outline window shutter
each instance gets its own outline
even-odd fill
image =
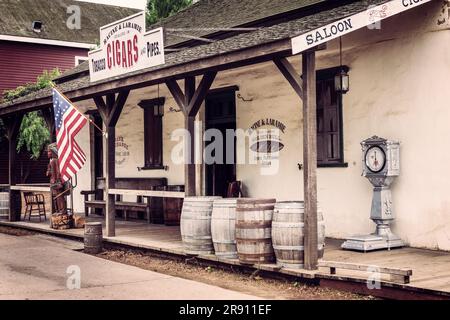
[[[144,109],[144,158],[145,168],[151,169],[152,168],[159,168],[163,166],[163,141],[162,122],[164,110],[164,106],[165,98],[158,98],[160,99],[144,100],[138,104]]]
[[[342,99],[341,94],[335,91],[334,81],[335,69],[328,69],[323,71],[318,71],[317,82],[317,151],[318,165],[322,165],[343,164],[342,130],[342,108],[341,104]]]

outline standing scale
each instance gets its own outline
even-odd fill
[[[394,180],[400,173],[400,143],[375,136],[361,142],[363,158],[363,171],[362,175],[367,178],[374,187],[370,218],[376,223],[376,229],[374,233],[369,235],[353,236],[347,239],[342,245],[343,249],[362,251],[364,252],[383,249],[389,249],[404,246],[404,242],[399,237],[392,233],[390,226],[391,222],[395,219],[393,208],[391,191],[390,187]]]

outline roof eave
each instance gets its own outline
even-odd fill
[[[263,62],[270,61],[277,56],[279,57],[291,55],[291,40],[289,38],[280,40],[209,57],[156,70],[151,70],[138,74],[116,79],[112,79],[98,83],[92,83],[87,86],[73,90],[64,91],[65,95],[73,102],[85,100],[101,95],[118,92],[125,89],[137,89],[162,83],[169,79],[179,79],[188,76],[194,76],[201,75],[209,71],[222,71],[236,68]],[[38,96],[38,98],[30,100],[22,101],[28,97],[24,97],[14,102],[0,105],[0,116],[18,112],[29,112],[53,106],[51,92],[44,96],[39,96],[49,89],[44,89],[28,96]]]

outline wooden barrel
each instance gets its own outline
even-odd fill
[[[285,267],[296,268],[303,268],[304,264],[304,202],[298,201],[292,201],[290,202],[278,202],[275,206],[272,227],[272,237],[273,245],[278,265]],[[319,258],[323,258],[325,239],[325,228],[322,211],[318,207],[318,252]]]
[[[318,257],[319,259],[323,258],[324,254],[325,244],[325,223],[323,215],[323,213],[320,207],[318,207]]]
[[[164,198],[164,221],[165,225],[170,226],[176,226],[180,225],[180,222],[183,205],[183,198]],[[184,185],[169,185],[165,187],[165,191],[184,192]]]
[[[101,252],[103,248],[102,222],[95,222],[93,223],[85,223],[84,244],[84,252],[90,254],[97,254]]]
[[[9,193],[7,192],[0,192],[0,220],[5,220],[9,218],[9,208],[10,204],[9,197]]]
[[[181,234],[186,254],[192,255],[207,254],[213,253],[213,246],[211,232],[211,218],[213,203],[213,201],[221,197],[188,197],[184,199],[182,211],[180,227],[181,225]]]
[[[273,211],[276,199],[250,199],[241,198],[237,200],[236,217],[236,242],[239,261],[244,264],[269,263],[275,260],[271,237],[271,228]]]
[[[237,203],[237,199],[219,199],[214,201],[213,205],[211,227],[212,239],[216,256],[226,258],[230,258],[234,259],[237,258],[237,253],[235,233],[236,209]]]

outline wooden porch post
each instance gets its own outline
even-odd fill
[[[195,81],[195,77],[191,76],[185,78],[185,92],[183,93],[176,80],[167,80],[166,85],[185,116],[185,128],[189,134],[189,140],[186,139],[185,150],[191,149],[185,152],[185,196],[196,196],[195,151],[195,118],[218,72],[209,72],[204,75],[196,90]]]
[[[19,114],[17,115],[13,115],[3,118],[3,121],[6,128],[7,137],[9,146],[9,183],[10,187],[15,185],[18,181],[17,180],[17,176],[15,172],[16,164],[16,157],[17,153],[16,148],[18,135],[24,114]],[[20,221],[21,209],[21,196],[20,191],[16,191],[10,190],[10,206],[9,221]]]
[[[317,179],[316,175],[317,167],[317,125],[316,120],[317,116],[316,95],[316,69],[315,60],[316,50],[322,49],[318,47],[310,51],[303,53],[302,60],[302,68],[303,80],[286,58],[275,58],[274,62],[280,71],[303,102],[303,156],[304,168],[303,175],[304,191],[305,219],[304,232],[305,236],[304,243],[304,259],[305,269],[314,270],[318,269],[318,243],[317,210]]]
[[[314,270],[318,268],[318,243],[317,210],[317,178],[316,174],[317,168],[317,150],[316,97],[316,78],[315,51],[308,51],[303,54],[302,62],[303,76],[303,134],[304,181],[305,220],[304,261],[306,270]]]
[[[51,107],[42,110],[42,114],[49,130],[50,134],[50,141],[52,142],[56,142],[55,122],[53,107]]]
[[[115,195],[109,194],[109,190],[115,188],[115,128],[129,94],[129,90],[119,92],[117,97],[113,94],[106,95],[106,104],[102,97],[98,96],[93,98],[98,109],[105,127],[106,129],[106,175],[105,174],[106,182],[105,190],[106,196],[106,206],[105,210],[106,230],[106,237],[115,237],[115,217],[116,213],[115,206]]]
[[[190,134],[187,140],[186,138],[185,145],[185,192],[186,196],[196,196],[196,181],[195,158],[195,118],[196,114],[192,116],[186,113],[185,120],[185,130]],[[195,77],[187,77],[185,80],[185,106],[188,106],[195,92]]]

